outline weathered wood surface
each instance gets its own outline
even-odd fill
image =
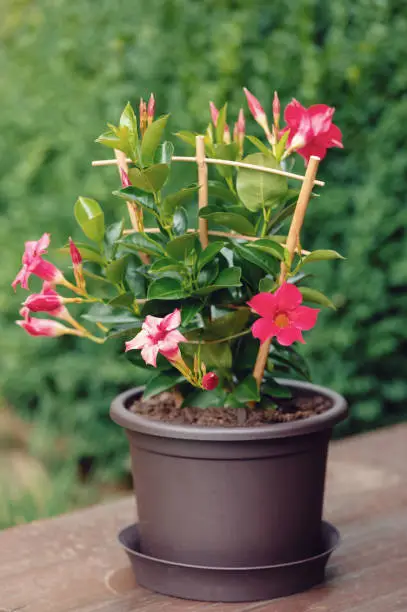
[[[246,611],[267,612],[407,612],[407,428],[406,424],[333,444],[330,453],[325,516],[341,529],[343,544],[330,560],[326,585],[286,599],[248,604],[221,604],[199,603],[169,598],[151,593],[137,586],[128,565],[127,558],[116,543],[115,535],[118,529],[136,519],[133,500],[129,497],[120,501],[87,509],[51,520],[42,521],[4,531],[0,535],[0,612],[22,611],[27,612],[242,612]]]

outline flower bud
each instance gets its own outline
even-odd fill
[[[218,385],[219,383],[219,379],[217,375],[213,372],[209,372],[203,376],[202,381],[202,388],[209,391],[215,389]]]
[[[149,124],[150,126],[154,119],[155,111],[155,107],[156,105],[154,95],[155,94],[151,93],[148,104],[147,111],[147,116],[148,126]]]
[[[147,106],[143,99],[144,98],[140,98],[139,113],[139,117],[140,131],[142,136],[143,136],[147,127],[148,120],[147,111]]]
[[[258,99],[246,88],[244,88],[244,92],[246,96],[250,112],[258,124],[262,127],[265,132],[268,139],[271,140],[271,135],[266,114]]]
[[[86,283],[83,272],[82,257],[79,250],[76,246],[74,242],[70,236],[69,241],[69,245],[71,258],[73,265],[74,274],[76,282],[78,288],[84,291],[86,286]]]
[[[273,115],[274,125],[277,131],[278,131],[280,115],[280,103],[278,95],[276,91],[274,92],[273,105],[272,104],[273,111]]]
[[[132,184],[127,173],[121,167],[120,169],[120,176],[123,189],[124,188],[131,186]]]
[[[212,122],[215,127],[216,127],[219,114],[219,112],[218,110],[212,101],[210,101],[209,106],[210,106],[210,110]]]

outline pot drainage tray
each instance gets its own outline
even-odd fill
[[[322,521],[322,553],[305,559],[288,563],[256,567],[215,567],[191,565],[173,562],[148,556],[140,552],[140,538],[137,524],[128,526],[119,533],[119,540],[128,555],[139,585],[156,592],[176,597],[203,601],[230,602],[265,600],[286,596],[309,589],[323,581],[327,562],[334,549],[338,546],[340,538],[338,530],[331,523]]]

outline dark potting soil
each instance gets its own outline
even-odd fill
[[[131,411],[150,419],[175,424],[188,425],[232,427],[254,427],[274,423],[281,423],[304,419],[327,411],[332,405],[332,401],[321,395],[310,396],[293,394],[293,398],[274,400],[278,407],[266,410],[262,409],[208,408],[180,407],[183,401],[181,396],[171,392],[164,392],[160,394],[145,400],[141,399],[136,400],[130,408]]]

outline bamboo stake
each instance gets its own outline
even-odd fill
[[[198,198],[198,208],[200,210],[208,205],[208,173],[205,156],[205,147],[204,136],[198,135],[196,138],[196,162],[198,166],[198,183],[199,187]],[[208,245],[208,221],[205,219],[199,218],[199,236],[202,248],[205,249]]]
[[[303,223],[306,211],[311,195],[320,160],[320,158],[315,156],[311,156],[307,168],[304,181],[299,196],[288,234],[286,247],[288,252],[288,257],[290,265],[294,256],[294,254],[298,246],[301,228]],[[260,346],[253,372],[253,375],[259,388],[262,382],[271,344],[271,340],[267,340]],[[279,282],[280,286],[284,281],[288,270],[286,265],[283,261],[281,265]]]
[[[126,201],[127,206],[130,219],[132,227],[134,232],[138,232],[143,229],[142,225],[143,213],[142,209],[132,202]],[[127,175],[128,171],[128,161],[124,153],[114,148],[119,174],[122,169]],[[151,262],[148,255],[140,252],[139,255],[142,263],[147,264]]]
[[[206,164],[226,165],[259,171],[274,174],[301,181],[305,181],[305,176],[277,169],[240,162],[236,161],[210,158],[203,158]],[[117,165],[117,160],[110,159],[108,160],[96,160],[92,161],[92,166],[96,167],[101,166]],[[179,156],[172,156],[172,162],[192,162],[197,163],[197,157]],[[320,180],[315,180],[314,184],[318,186],[325,186],[325,182]],[[131,161],[129,158],[127,162]]]

